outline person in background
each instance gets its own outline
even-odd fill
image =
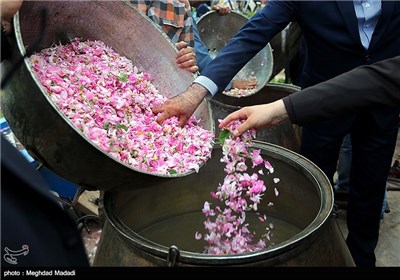
[[[215,11],[220,15],[224,15],[230,13],[232,9],[228,6],[222,6],[218,4],[214,4],[215,1],[199,1],[193,0],[189,2],[194,9],[195,7],[195,16],[194,16],[197,21],[201,16],[202,16],[207,13],[214,10]]]
[[[335,77],[358,66],[371,64],[400,54],[400,17],[396,16],[400,13],[400,1],[367,0],[363,1],[287,1],[269,0],[262,10],[255,14],[207,66],[189,87],[183,92],[159,106],[153,108],[153,112],[159,114],[157,120],[160,124],[169,117],[177,116],[183,126],[207,95],[212,96],[223,91],[226,85],[245,64],[291,22],[297,21],[302,30],[306,46],[305,60],[299,83],[303,89]],[[375,106],[372,110],[354,113],[343,117],[317,122],[303,126],[300,153],[313,162],[327,175],[333,186],[333,176],[336,169],[340,146],[345,135],[350,133],[352,140],[352,151],[351,186],[347,211],[347,219],[348,233],[346,242],[357,266],[375,266],[376,259],[374,251],[379,237],[380,217],[387,179],[397,138],[400,107]],[[316,98],[315,105],[319,104]]]
[[[201,39],[197,26],[197,19],[194,15],[193,27],[193,31],[195,40],[195,49],[197,65],[200,73],[212,60],[211,56],[210,56],[208,48]],[[224,90],[237,89],[250,89],[254,88],[257,84],[257,80],[231,80],[228,84]],[[213,5],[212,8],[217,13],[222,16],[230,13],[231,12],[229,7],[221,7],[218,5]],[[190,4],[196,9],[201,3],[198,1],[190,1]]]
[[[337,168],[337,176],[333,186],[334,190],[335,197],[335,201],[347,202],[350,189],[350,178],[352,155],[352,151],[351,138],[349,133],[344,138],[342,144],[340,148],[339,156]],[[390,212],[387,203],[387,191],[385,191],[382,208],[381,215],[381,221],[383,220],[385,212]]]
[[[231,9],[229,10],[233,10],[235,11],[239,10],[239,1],[235,0],[216,0],[212,3],[219,5],[221,7],[227,7]]]
[[[76,224],[69,215],[52,196],[49,188],[42,177],[15,147],[1,134],[1,233],[2,267],[13,268],[22,267],[26,268],[37,267],[89,267],[89,261],[87,257],[81,236]],[[7,59],[9,45],[7,37],[12,34],[12,17],[20,8],[22,1],[7,1],[1,0],[2,44],[1,61]]]
[[[230,122],[237,119],[246,120],[235,132],[236,137],[250,128],[255,128],[259,129],[277,124],[276,120],[282,121],[287,118],[293,123],[304,124],[323,118],[335,117],[347,114],[352,110],[357,110],[358,106],[368,108],[373,105],[378,105],[385,102],[391,106],[400,106],[400,81],[397,74],[400,70],[400,56],[396,58],[377,63],[370,67],[365,66],[349,72],[329,81],[293,94],[281,100],[269,104],[251,107],[243,108],[227,116],[219,125],[220,128],[228,127]],[[336,192],[340,191],[348,193],[350,188],[349,184],[350,166],[343,170],[344,166],[339,157],[339,175],[335,186]],[[303,116],[304,112],[309,110],[310,107],[314,109],[308,112],[313,118],[304,122],[302,118],[295,120],[296,112],[302,112],[296,115]],[[322,107],[317,109],[313,106],[314,98],[321,94],[327,96],[318,104]],[[383,220],[387,205],[387,192],[385,192],[381,213],[381,220]],[[349,134],[345,137],[344,141],[348,140],[350,145],[349,156],[350,162],[345,161],[345,163],[351,163],[351,139]],[[335,108],[331,116],[321,115],[322,110],[331,111],[327,108]],[[350,107],[342,102],[348,102],[356,106]],[[364,80],[369,81],[366,83],[356,83]],[[347,143],[343,142],[341,152],[346,144]],[[342,178],[345,173],[348,177]],[[395,168],[396,162],[391,169]],[[290,115],[287,111],[291,111]]]
[[[195,74],[199,69],[196,62],[196,56],[194,48],[193,19],[191,15],[191,7],[188,0],[150,0],[152,1],[144,0],[131,0],[130,3],[141,12],[152,20],[175,44],[178,49],[177,59],[176,61],[179,67]]]
[[[395,181],[400,182],[400,163],[399,159],[398,159],[396,159],[393,164],[389,172],[389,176],[388,179],[391,180]],[[400,155],[397,155],[398,158],[400,157]],[[399,125],[400,127],[400,124]]]
[[[266,104],[250,106],[244,107],[230,114],[223,119],[219,125],[220,128],[228,127],[231,122],[235,120],[245,120],[233,133],[236,137],[248,130],[254,128],[258,130],[264,128],[270,128],[278,124],[282,121],[288,119],[294,124],[304,125],[320,121],[348,115],[357,112],[361,112],[365,110],[369,110],[375,106],[380,105],[395,107],[400,107],[400,81],[398,74],[400,71],[400,56],[377,62],[371,65],[359,67],[329,80],[291,94],[279,100]]]
[[[211,11],[211,9],[212,1],[197,1],[193,0],[195,1],[190,1],[192,6],[194,9],[195,18],[199,19],[202,16],[207,13]]]
[[[349,133],[344,138],[341,146],[339,156],[337,170],[337,178],[334,183],[334,190],[337,195],[344,194],[344,196],[348,195],[350,187],[350,177],[351,159],[352,155],[351,144],[351,138]],[[341,198],[346,200],[345,197]]]

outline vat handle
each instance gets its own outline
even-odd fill
[[[176,264],[179,258],[180,254],[180,252],[177,246],[173,245],[169,248],[169,249],[167,257],[167,266],[170,267],[174,267]]]

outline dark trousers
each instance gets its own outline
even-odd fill
[[[316,164],[325,173],[332,183],[341,144],[344,136],[350,132],[353,149],[353,154],[350,177],[350,191],[347,212],[347,224],[349,232],[346,241],[350,251],[357,266],[375,266],[375,256],[374,251],[378,242],[380,221],[380,215],[386,187],[386,183],[396,143],[398,131],[398,122],[399,112],[398,108],[386,108],[371,112],[367,112],[335,120],[319,122],[302,128],[302,146],[301,153]],[[383,118],[377,118],[380,114]]]

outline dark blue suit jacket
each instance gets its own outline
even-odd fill
[[[358,25],[354,9],[353,1],[284,1],[270,0],[262,11],[258,12],[232,39],[211,63],[200,74],[209,78],[215,82],[221,92],[238,71],[255,55],[278,33],[292,21],[297,21],[304,35],[307,49],[304,68],[299,79],[299,84],[303,89],[329,79],[362,65],[369,64],[385,59],[400,55],[400,1],[382,1],[382,10],[368,50],[362,46],[358,30]],[[388,128],[396,124],[399,111],[398,108],[388,110],[384,108],[375,110],[373,114],[375,119],[383,129]]]
[[[235,74],[277,34],[292,21],[298,21],[306,40],[307,50],[305,64],[300,83],[301,87],[307,87],[326,80],[348,71],[360,65],[369,64],[388,58],[400,55],[400,1],[382,1],[382,12],[371,41],[369,49],[365,50],[360,40],[357,21],[352,1],[282,1],[270,0],[263,10],[254,16],[208,66],[200,74],[209,78],[216,83],[221,92]]]
[[[11,145],[5,137],[1,134],[1,243],[2,257],[1,266],[14,268],[19,267],[89,267],[89,263],[82,240],[76,224],[60,205],[51,196],[47,185],[41,176],[16,148]]]

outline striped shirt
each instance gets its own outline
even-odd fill
[[[192,47],[194,47],[193,20],[191,13],[191,8],[188,0],[130,0],[131,4],[151,19],[156,25],[160,27],[174,43],[181,41],[185,41]]]

